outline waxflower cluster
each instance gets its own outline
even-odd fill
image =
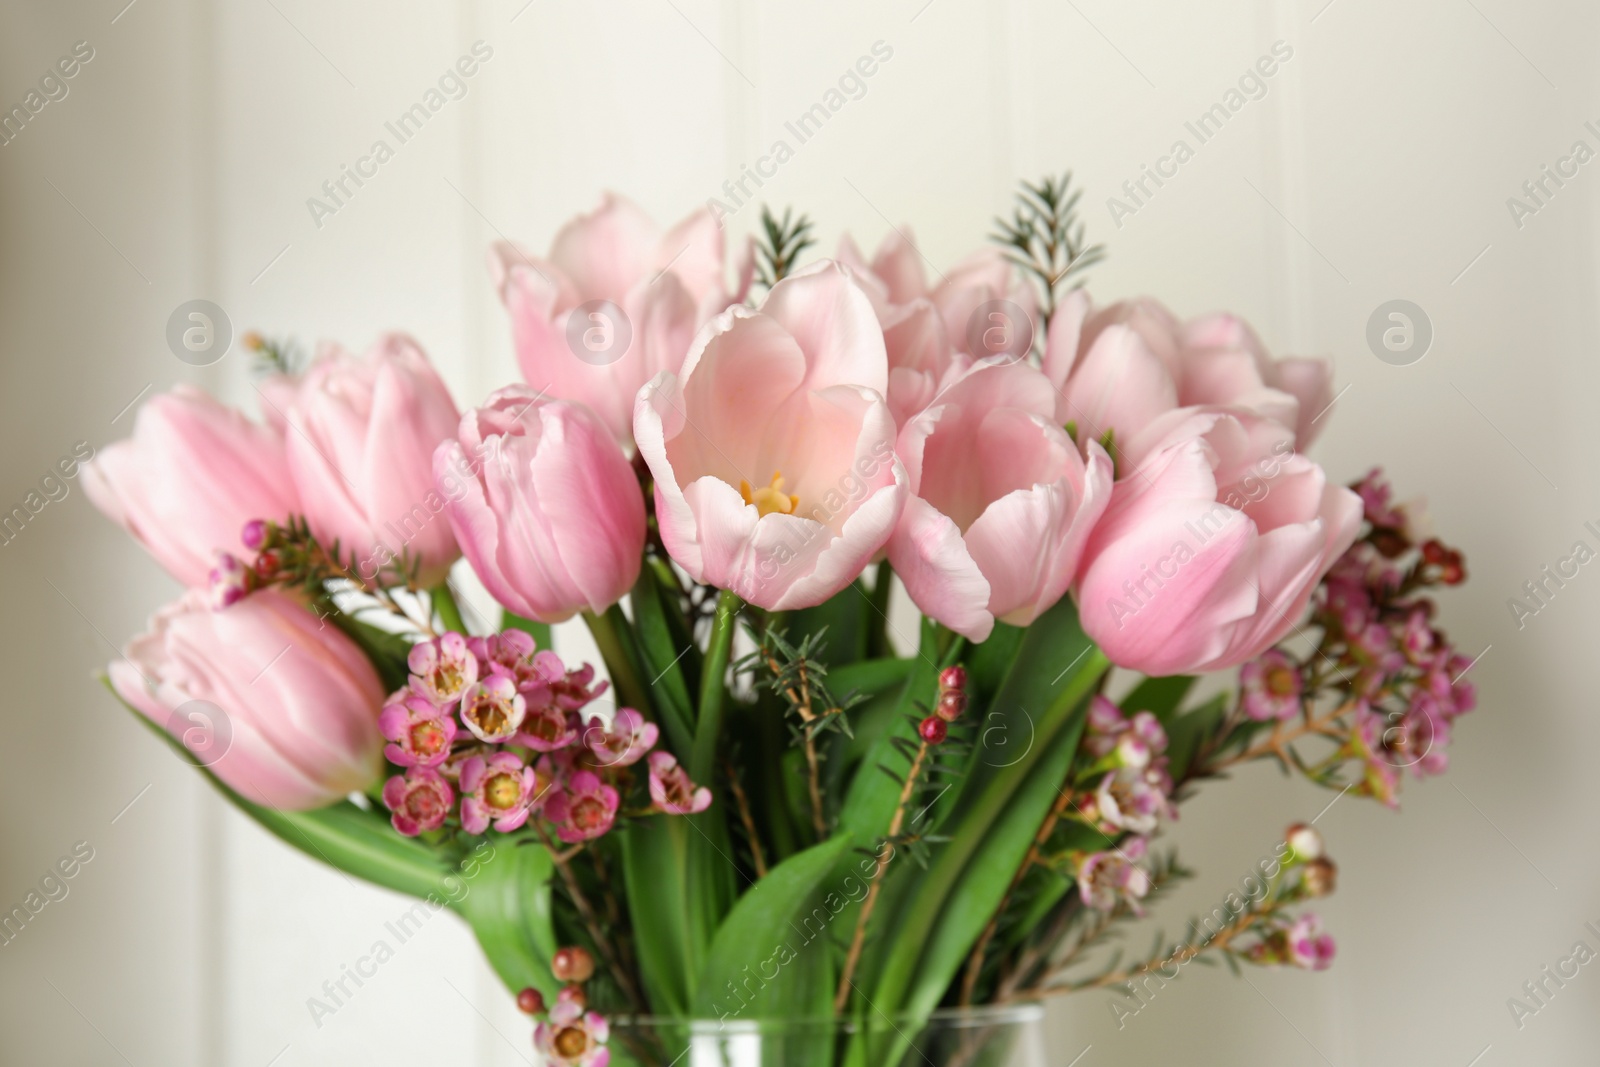
[[[1327,759],[1308,768],[1312,777],[1338,782],[1333,772],[1349,761],[1358,767],[1357,791],[1392,807],[1397,804],[1402,770],[1419,777],[1443,772],[1449,763],[1446,751],[1456,719],[1476,706],[1475,686],[1463,677],[1472,664],[1434,623],[1436,604],[1424,592],[1432,587],[1457,585],[1466,578],[1461,553],[1427,534],[1420,504],[1398,505],[1380,471],[1374,470],[1352,487],[1362,500],[1367,530],[1332,566],[1312,604],[1311,623],[1322,633],[1315,649],[1301,660],[1274,648],[1241,670],[1241,711],[1257,722],[1286,723],[1299,720],[1331,737],[1343,730],[1343,742]],[[1317,714],[1312,703],[1326,693],[1338,702],[1332,712]]]
[[[610,720],[583,712],[608,686],[596,681],[593,666],[570,669],[550,650],[537,650],[530,634],[513,629],[480,638],[451,632],[414,644],[408,656],[409,684],[389,697],[378,718],[388,761],[403,770],[386,781],[381,793],[395,829],[408,837],[440,829],[453,819],[465,833],[513,832],[540,814],[561,841],[571,844],[596,839],[611,830],[635,776],[627,769],[645,759],[649,802],[640,809],[675,814],[694,814],[711,805],[710,790],[695,786],[670,752],[653,751],[660,731],[632,708],[620,708]]]
[[[554,1005],[547,1007],[543,995],[533,987],[522,988],[517,997],[518,1008],[527,1014],[542,1018],[535,1028],[534,1046],[551,1067],[608,1067],[611,1057],[607,1044],[610,1037],[609,1023],[601,1013],[589,1010],[584,985],[594,974],[595,966],[592,955],[580,946],[567,946],[557,950],[551,958],[551,970],[556,980],[562,984]]]
[[[1140,914],[1139,901],[1151,891],[1151,878],[1140,863],[1148,853],[1148,836],[1156,832],[1162,819],[1176,819],[1177,809],[1170,799],[1174,786],[1168,767],[1166,732],[1154,714],[1144,710],[1128,716],[1113,702],[1098,693],[1090,702],[1079,759],[1086,764],[1075,777],[1076,786],[1084,791],[1081,799],[1073,799],[1074,818],[1119,843],[1106,850],[1077,853],[1072,860],[1081,900],[1090,908],[1108,912],[1122,902]]]

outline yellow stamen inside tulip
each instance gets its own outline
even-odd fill
[[[780,472],[775,472],[769,486],[752,489],[748,481],[740,480],[740,492],[745,503],[756,505],[760,517],[775,513],[782,514],[791,514],[798,508],[799,498],[795,495],[783,493],[784,478]]]

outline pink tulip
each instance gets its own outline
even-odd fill
[[[459,423],[459,439],[440,446],[433,460],[452,529],[474,571],[499,602],[521,616],[547,622],[563,621],[581,610],[602,611],[626,594],[638,576],[646,532],[644,498],[630,463],[600,417],[582,404],[545,398],[524,386],[511,386],[492,393],[485,406],[468,412]]]
[[[323,806],[370,785],[381,774],[384,739],[377,722],[386,695],[373,667],[355,643],[284,592],[264,589],[221,611],[212,611],[197,590],[155,614],[148,632],[129,641],[124,658],[109,665],[110,680],[121,697],[154,722],[176,734],[199,760],[247,801],[275,809],[304,810]]]
[[[84,487],[93,504],[133,535],[176,579],[191,587],[205,586],[219,551],[250,557],[240,539],[243,525],[254,518],[284,522],[300,505],[289,474],[282,435],[254,422],[199,390],[182,384],[169,393],[154,397],[138,411],[132,438],[110,445],[84,466]]]
[[[847,236],[841,241],[839,260],[854,272],[888,326],[891,310],[926,300],[937,309],[949,342],[957,352],[980,358],[994,355],[992,351],[975,349],[971,338],[982,335],[989,324],[988,317],[974,330],[974,315],[981,306],[992,301],[1007,300],[1031,321],[1038,312],[1032,288],[1018,276],[999,247],[983,247],[941,273],[934,267],[939,282],[929,285],[924,267],[929,263],[911,239],[909,228],[902,227],[885,238],[869,266],[853,240]],[[1026,332],[1021,323],[1008,323],[1019,346]]]
[[[330,344],[303,377],[287,417],[291,427],[286,436],[289,465],[311,530],[327,548],[338,541],[343,559],[356,559],[355,570],[364,579],[373,579],[387,562],[404,558],[420,563],[419,581],[428,587],[440,582],[460,553],[448,524],[438,517],[443,503],[434,487],[432,459],[438,444],[453,437],[460,417],[447,389],[416,342],[402,334],[388,334],[363,358]]]
[[[1163,435],[1148,444],[1136,468],[1117,481],[1110,505],[1088,541],[1076,594],[1085,630],[1117,665],[1158,676],[1219,670],[1251,660],[1276,643],[1294,626],[1322,575],[1354,540],[1363,514],[1359,498],[1348,490],[1328,483],[1320,467],[1292,451],[1291,431],[1256,416],[1193,409],[1172,414]]]
[[[1220,406],[1272,419],[1296,432],[1299,448],[1307,448],[1318,427],[1315,421],[1332,400],[1331,371],[1325,360],[1272,359],[1250,326],[1231,314],[1212,314],[1183,323],[1159,303],[1146,297],[1092,310],[1088,296],[1080,289],[1068,295],[1052,317],[1042,369],[1060,391],[1057,418],[1077,425],[1080,438],[1100,439],[1110,430],[1118,447],[1139,433],[1155,419],[1177,407]]]
[[[906,470],[893,453],[895,426],[882,394],[888,377],[883,337],[872,306],[844,266],[827,260],[777,283],[758,312],[733,307],[702,332],[679,374],[664,373],[640,391],[634,414],[639,451],[654,475],[657,518],[665,548],[695,580],[728,589],[769,611],[818,605],[854,580],[892,534],[906,495]]]
[[[665,234],[634,204],[608,193],[597,210],[568,222],[557,234],[548,257],[542,260],[507,242],[493,247],[489,268],[512,321],[514,345],[526,381],[554,397],[588,404],[625,446],[632,441],[632,401],[639,388],[661,371],[677,371],[699,326],[731,303],[743,300],[748,272],[736,293],[725,291],[723,234],[708,210],[698,210]],[[575,309],[595,301],[607,301],[626,318],[619,319],[614,310],[586,308],[577,324],[570,321]]]
[[[1087,463],[1072,440],[1052,421],[1056,395],[1042,374],[1025,364],[981,365],[941,392],[934,405],[913,418],[900,433],[897,450],[906,466],[912,491],[889,547],[889,559],[920,610],[976,642],[986,640],[997,618],[1015,625],[1027,625],[1059,600],[1074,579],[1083,545],[1111,497],[1112,469],[1109,456],[1094,442],[1087,444]]]

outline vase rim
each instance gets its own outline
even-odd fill
[[[724,1018],[671,1015],[617,1015],[609,1019],[610,1026],[628,1028],[655,1027],[686,1028],[697,1035],[714,1031],[726,1033],[770,1033],[776,1029],[827,1029],[846,1032],[914,1027],[919,1031],[932,1025],[946,1030],[1032,1023],[1043,1018],[1044,1008],[1042,1002],[1030,1000],[959,1008],[941,1008],[925,1014],[907,1013],[888,1015],[878,1012],[866,1017],[808,1016],[780,1016]]]

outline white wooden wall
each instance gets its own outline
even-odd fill
[[[1017,178],[1075,168],[1092,234],[1112,248],[1092,287],[1104,298],[1152,291],[1186,314],[1224,306],[1245,313],[1279,352],[1335,354],[1343,393],[1319,453],[1341,480],[1383,461],[1403,491],[1429,491],[1442,534],[1466,547],[1473,582],[1446,602],[1448,628],[1474,654],[1483,707],[1461,724],[1451,776],[1408,791],[1403,819],[1347,797],[1320,820],[1341,867],[1341,891],[1323,908],[1341,948],[1328,975],[1194,971],[1120,1028],[1098,994],[1060,1006],[1052,1024],[1058,1062],[1094,1066],[1155,1062],[1499,1065],[1591,1062],[1600,982],[1587,968],[1519,1031],[1504,1002],[1600,921],[1591,755],[1600,739],[1587,682],[1600,607],[1600,579],[1584,574],[1519,632],[1504,603],[1600,517],[1594,458],[1596,166],[1587,166],[1519,229],[1504,202],[1599,120],[1592,53],[1600,17],[1574,0],[1220,0],[898,0],[868,4],[655,0],[332,3],[298,0],[114,0],[53,4],[2,2],[0,104],[11,107],[76,40],[90,41],[96,56],[0,156],[0,500],[9,508],[80,438],[100,446],[129,432],[133,396],[189,379],[249,404],[248,374],[239,353],[196,371],[166,351],[162,327],[177,303],[202,295],[226,307],[235,325],[361,343],[386,327],[414,331],[466,406],[514,374],[505,322],[482,269],[483,248],[503,234],[543,248],[560,222],[614,187],[669,221],[717,193],[880,40],[894,55],[762,191],[817,218],[826,249],[847,229],[868,245],[908,221],[934,264],[948,265],[979,241]],[[315,866],[237,818],[111,703],[89,675],[174,587],[87,506],[76,486],[0,551],[0,656],[5,662],[0,821],[0,904],[9,909],[79,840],[95,857],[0,957],[0,1062],[185,1067],[523,1062],[529,1037],[461,927],[440,916],[319,1028],[305,1002],[367,952],[403,903]],[[1201,876],[1158,913],[1171,933],[1223,896],[1290,820],[1313,817],[1329,798],[1260,767],[1197,798],[1172,836]],[[454,100],[319,229],[304,204],[479,39],[494,53]],[[1255,100],[1118,229],[1104,204],[1281,39],[1294,51]],[[1365,347],[1365,321],[1379,303],[1402,296],[1424,306],[1436,327],[1432,351],[1413,367],[1381,364]],[[730,221],[731,237],[754,224],[750,207]]]

